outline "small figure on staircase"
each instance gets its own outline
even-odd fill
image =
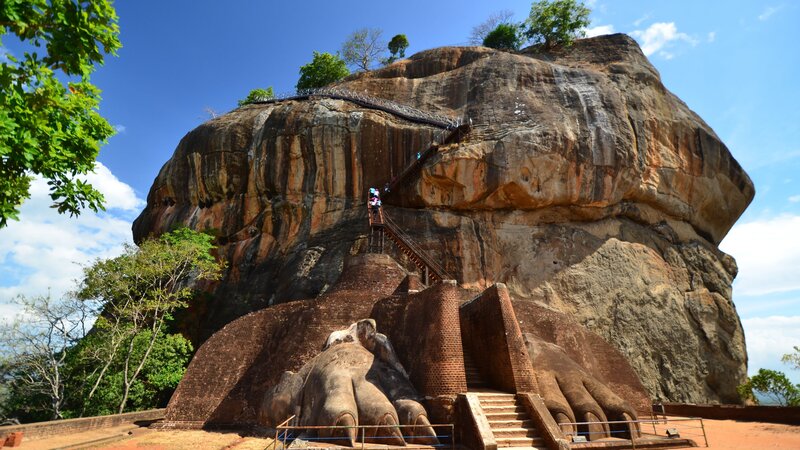
[[[381,206],[381,202],[378,189],[374,188],[370,188],[369,193],[369,203],[371,212],[374,220],[379,220],[379,211]]]

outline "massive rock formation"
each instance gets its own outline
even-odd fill
[[[466,288],[482,289],[497,281],[507,283],[515,302],[564,312],[614,345],[627,357],[653,398],[677,401],[737,401],[735,386],[745,379],[746,359],[742,329],[731,299],[731,283],[736,273],[735,261],[716,247],[754,196],[753,184],[708,125],[663,86],[657,73],[633,40],[621,34],[582,40],[568,50],[543,55],[531,51],[514,54],[480,47],[434,48],[376,71],[352,76],[339,86],[434,112],[468,118],[474,126],[458,143],[443,145],[418,175],[385,199],[389,215]],[[414,160],[415,154],[446,135],[442,130],[347,101],[322,98],[245,106],[200,126],[184,138],[155,181],[148,198],[148,206],[133,226],[136,240],[181,224],[217,232],[222,257],[230,264],[222,282],[207,288],[213,295],[193,307],[190,332],[201,340],[234,318],[262,307],[324,293],[339,275],[344,256],[364,248],[367,187],[382,186]]]

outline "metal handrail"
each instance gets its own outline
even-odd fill
[[[424,264],[428,266],[440,280],[451,279],[450,275],[438,264],[431,259],[421,248],[414,244],[410,237],[401,231],[398,225],[384,212],[382,216],[384,224],[390,231],[394,235],[406,245]]]
[[[409,425],[333,425],[329,426],[297,425],[293,426],[285,425],[288,420],[276,427],[276,437],[279,430],[285,430],[282,446],[286,449],[286,434],[291,430],[323,430],[352,429],[361,430],[361,448],[365,450],[366,429],[399,428],[399,429],[418,428],[448,428],[450,431],[449,435],[442,435],[438,434],[421,436],[401,435],[403,440],[417,438],[433,437],[438,438],[450,438],[450,448],[455,450],[455,445],[454,424]],[[418,448],[442,447],[447,444],[431,445],[424,445],[416,447],[407,445],[403,448],[409,449]],[[335,448],[351,448],[341,446],[329,447],[325,446],[326,449]],[[330,440],[332,438],[315,438],[320,441]],[[374,439],[376,437],[369,437]]]
[[[707,436],[702,418],[698,417],[679,417],[677,418],[651,419],[649,420],[645,419],[621,421],[606,421],[584,422],[569,422],[559,423],[559,425],[575,426],[584,425],[593,425],[604,424],[608,425],[617,424],[652,424],[653,428],[653,435],[660,436],[656,430],[656,424],[666,425],[670,422],[677,422],[700,421],[700,427],[688,427],[686,428],[700,429],[705,443],[705,447],[709,447]],[[594,432],[584,431],[575,434],[582,435],[601,433],[605,434],[605,431],[601,432]],[[632,448],[636,450],[636,440],[632,435],[630,440]],[[564,433],[568,436],[572,436],[574,433]]]
[[[277,426],[275,430],[275,438],[273,442],[275,448],[277,448],[277,444],[279,441],[279,430],[283,427],[287,426],[290,421],[296,418],[296,415],[292,415]],[[288,430],[284,433],[283,438],[283,449],[285,449],[285,443],[286,433],[288,433]]]
[[[344,100],[356,103],[363,106],[384,111],[412,121],[424,123],[447,129],[457,128],[466,122],[461,118],[454,118],[428,112],[406,105],[389,100],[341,88],[323,87],[323,88],[299,90],[295,92],[276,95],[272,97],[256,97],[251,103],[264,104],[292,100],[304,100],[313,97],[323,97]]]

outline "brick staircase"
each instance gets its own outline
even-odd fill
[[[539,434],[523,405],[518,402],[515,394],[496,392],[477,392],[481,408],[487,418],[498,448],[508,448],[532,450],[546,450],[547,447],[544,440]]]
[[[481,374],[474,361],[470,352],[465,350],[463,354],[464,356],[464,364],[468,389],[471,388],[487,388],[488,384]]]

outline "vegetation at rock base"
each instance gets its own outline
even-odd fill
[[[68,387],[68,350],[84,338],[99,307],[97,303],[80,301],[73,296],[60,300],[52,298],[48,295],[28,298],[21,296],[16,299],[16,304],[21,307],[23,318],[9,323],[3,322],[0,328],[0,346],[2,353],[0,360],[0,374],[6,397],[2,402],[4,411],[0,412],[7,418],[14,410],[20,418],[38,417],[42,420],[63,419],[65,404],[71,391]]]
[[[343,59],[347,65],[353,66],[358,70],[369,71],[373,64],[380,61],[380,57],[385,50],[387,44],[382,39],[382,30],[375,28],[363,28],[353,32],[342,45],[341,54]]]
[[[793,385],[783,372],[761,368],[756,375],[749,377],[747,382],[737,388],[742,399],[751,401],[758,404],[758,396],[766,398],[772,403],[782,406],[800,406],[800,385]]]
[[[791,353],[784,354],[781,359],[781,361],[792,366],[792,368],[796,370],[800,370],[800,346],[794,346],[794,351]]]
[[[583,29],[590,24],[589,15],[591,11],[581,2],[574,0],[543,0],[533,3],[530,14],[525,23],[527,28],[524,34],[536,44],[543,44],[545,49],[550,49],[556,46],[568,46],[572,44],[574,39],[585,36]]]
[[[323,87],[327,85],[343,78],[350,73],[344,60],[337,55],[333,55],[329,53],[320,53],[315,51],[312,61],[300,68],[300,78],[295,87],[299,90]]]
[[[80,176],[93,171],[101,144],[114,134],[114,129],[97,111],[101,93],[89,80],[96,65],[102,64],[106,54],[114,55],[121,46],[116,13],[109,0],[87,0],[79,2],[64,0],[5,0],[0,7],[0,37],[9,34],[37,50],[17,55],[6,53],[0,66],[0,228],[6,226],[9,219],[18,220],[20,206],[30,195],[30,184],[35,175],[47,180],[53,205],[59,212],[77,215],[86,208],[95,211],[103,208],[104,196]],[[63,83],[65,76],[71,81]]]
[[[238,101],[238,106],[241,106],[258,101],[268,100],[274,98],[274,92],[271,86],[265,89],[257,88],[250,91],[247,97]]]
[[[506,50],[518,50],[523,40],[518,26],[512,24],[500,23],[494,30],[489,33],[483,41],[482,45],[492,48]]]
[[[473,45],[484,45],[483,43],[488,34],[497,28],[497,26],[504,23],[511,24],[514,14],[512,10],[504,10],[491,14],[487,20],[472,28],[471,34],[468,39],[469,43]]]
[[[133,409],[145,409],[165,404],[181,377],[192,352],[191,344],[182,335],[170,333],[169,328],[173,312],[187,306],[196,293],[189,285],[193,280],[217,280],[223,267],[212,255],[212,237],[183,228],[143,242],[137,247],[128,245],[120,256],[95,262],[84,270],[84,279],[75,292],[57,301],[44,297],[20,300],[27,312],[2,329],[0,347],[5,350],[0,365],[0,395],[4,396],[2,414],[25,422],[97,414],[119,413]]]
[[[391,54],[389,57],[384,60],[384,64],[390,64],[395,61],[401,58],[405,58],[405,50],[409,47],[409,42],[405,34],[398,34],[393,37],[388,44],[388,48]]]

